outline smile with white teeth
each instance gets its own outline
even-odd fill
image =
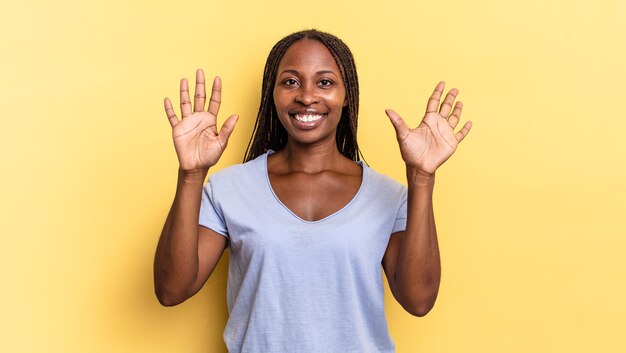
[[[323,116],[323,114],[295,114],[294,116],[296,120],[300,121],[301,122],[313,122],[318,120],[322,118]]]

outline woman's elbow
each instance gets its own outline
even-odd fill
[[[434,306],[434,302],[432,303],[418,305],[414,305],[407,307],[404,309],[412,315],[418,317],[423,317],[427,315],[432,309]]]
[[[155,294],[159,302],[163,306],[168,307],[175,306],[184,302],[187,298],[175,292],[166,290],[166,289],[155,286]]]
[[[175,306],[181,303],[181,301],[172,299],[167,297],[156,296],[160,304],[165,307],[170,307]]]
[[[414,316],[420,317],[424,317],[426,315],[431,311],[434,306],[436,299],[436,295],[434,296],[425,297],[419,298],[415,298],[411,300],[407,300],[404,305],[402,305],[405,310],[409,313]]]

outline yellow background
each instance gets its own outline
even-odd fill
[[[474,128],[455,155],[438,171],[435,203],[443,266],[443,279],[437,305],[424,319],[410,316],[388,295],[386,301],[389,326],[399,352],[626,352],[625,203],[626,104],[623,97],[626,78],[625,1],[462,1],[194,1],[2,1],[0,8],[1,155],[0,352],[225,352],[221,334],[226,321],[226,257],[200,294],[176,308],[162,308],[152,293],[152,260],[158,236],[174,193],[177,164],[161,99],[167,95],[177,101],[178,80],[202,66],[209,77],[219,73],[224,82],[222,119],[235,112],[242,116],[219,168],[241,161],[259,103],[262,66],[273,43],[290,32],[313,27],[339,35],[355,53],[361,81],[360,143],[370,166],[401,181],[404,173],[393,131],[383,111],[390,106],[415,125],[422,115],[428,95],[440,79],[459,89],[464,105],[463,120],[473,120]]]

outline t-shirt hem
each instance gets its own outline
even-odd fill
[[[229,236],[227,232],[219,229],[219,228],[212,224],[204,222],[200,222],[199,225],[209,229],[227,238],[229,238]]]

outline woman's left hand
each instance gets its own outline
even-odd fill
[[[408,167],[413,167],[429,174],[434,174],[437,168],[445,162],[454,152],[459,144],[468,134],[472,126],[471,122],[466,122],[459,132],[453,132],[459,121],[463,105],[459,100],[452,108],[458,92],[457,88],[450,89],[440,106],[440,99],[444,90],[445,85],[443,81],[438,83],[428,102],[425,116],[416,128],[411,129],[395,111],[387,108],[386,112],[395,129],[402,157]]]

